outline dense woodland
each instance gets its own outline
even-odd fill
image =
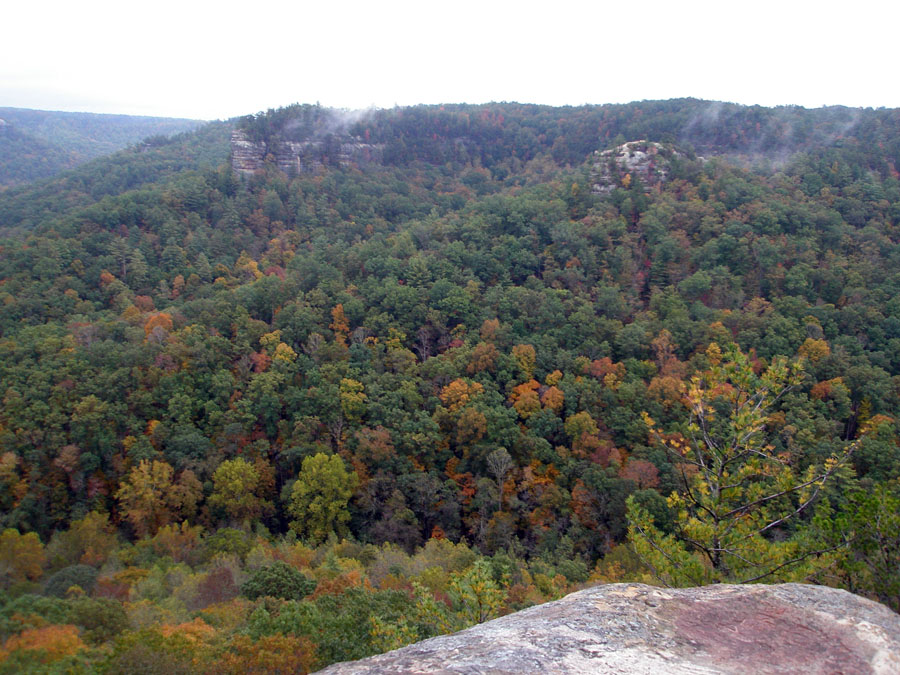
[[[16,108],[0,107],[0,192],[5,188],[49,177],[93,159],[107,155],[142,141],[149,137],[161,137],[194,130],[204,123],[195,120],[138,116],[46,111]]]
[[[840,586],[900,609],[900,173],[900,111],[743,107],[688,100],[576,108],[503,104],[406,108],[353,115],[312,106],[292,106],[136,146],[52,179],[0,193],[0,659],[0,672],[247,672],[269,668],[305,670],[382,651],[554,598],[591,583],[629,580],[671,584],[799,580]],[[288,176],[269,163],[253,176],[237,176],[228,163],[228,137],[236,124],[256,141],[323,139],[321,171]],[[608,197],[593,194],[595,151],[644,138],[676,148],[666,181],[650,187],[624,173]],[[383,164],[363,167],[338,163],[327,140],[345,136],[383,147]]]

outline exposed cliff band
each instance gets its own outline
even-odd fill
[[[321,140],[292,141],[278,140],[268,142],[251,140],[243,130],[235,129],[231,135],[232,166],[235,171],[244,175],[252,174],[263,168],[266,162],[270,161],[282,171],[290,175],[316,172],[327,166],[340,166],[382,164],[383,145],[364,143],[350,136],[331,135]]]

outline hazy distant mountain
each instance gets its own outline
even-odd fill
[[[50,176],[89,160],[112,153],[151,136],[168,135],[196,129],[203,121],[184,119],[86,113],[58,112],[11,108],[0,108],[0,187],[15,185]]]
[[[155,136],[131,147],[80,164],[74,168],[69,168],[41,180],[9,186],[5,189],[0,184],[0,231],[22,226],[29,227],[70,209],[83,207],[103,198],[136,189],[144,185],[163,180],[182,171],[215,167],[228,161],[231,124],[226,122],[211,122],[194,131],[169,137]],[[25,137],[18,147],[44,148],[47,144],[32,137]],[[23,135],[14,128],[7,138],[11,148]],[[47,155],[32,154],[31,164],[40,168],[39,164]],[[15,167],[25,166],[25,152],[19,155]],[[0,125],[0,135],[8,128]]]

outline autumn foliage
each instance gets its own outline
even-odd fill
[[[377,110],[354,118],[314,105],[271,110],[170,139],[160,137],[51,181],[0,190],[0,633],[11,672],[30,659],[37,669],[112,672],[247,672],[316,669],[559,596],[594,581],[660,581],[671,584],[788,579],[834,584],[888,603],[898,598],[896,502],[900,477],[900,182],[900,118],[896,111],[746,107],[684,99],[617,106],[447,105]],[[597,157],[635,137],[658,143],[647,174],[630,166],[599,167]],[[252,171],[233,171],[227,160],[234,127],[269,149]],[[260,571],[284,568],[271,588],[246,586]],[[280,594],[277,582],[299,577],[304,593]],[[731,161],[734,156],[754,156],[752,171]]]

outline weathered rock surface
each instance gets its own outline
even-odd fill
[[[656,185],[666,181],[669,173],[671,159],[680,156],[679,152],[668,146],[654,142],[640,140],[623,144],[613,149],[596,153],[594,165],[592,192],[596,194],[605,195],[609,194],[618,187],[626,187],[637,179],[643,184],[645,191]]]
[[[242,174],[251,174],[262,168],[268,157],[282,171],[290,175],[315,172],[323,168],[327,162],[344,167],[354,163],[361,165],[372,164],[380,164],[382,160],[383,146],[363,143],[354,137],[333,135],[323,140],[313,139],[299,142],[282,140],[277,140],[269,143],[251,140],[243,130],[235,129],[231,135],[232,166],[235,171]]]
[[[371,658],[331,666],[320,672],[335,675],[351,673],[624,673],[666,674],[745,673],[787,673],[900,674],[900,617],[883,606],[841,590],[800,584],[734,586],[724,585],[690,589],[666,589],[637,584],[611,584],[574,593],[562,599],[515,613],[452,635],[441,636]]]

